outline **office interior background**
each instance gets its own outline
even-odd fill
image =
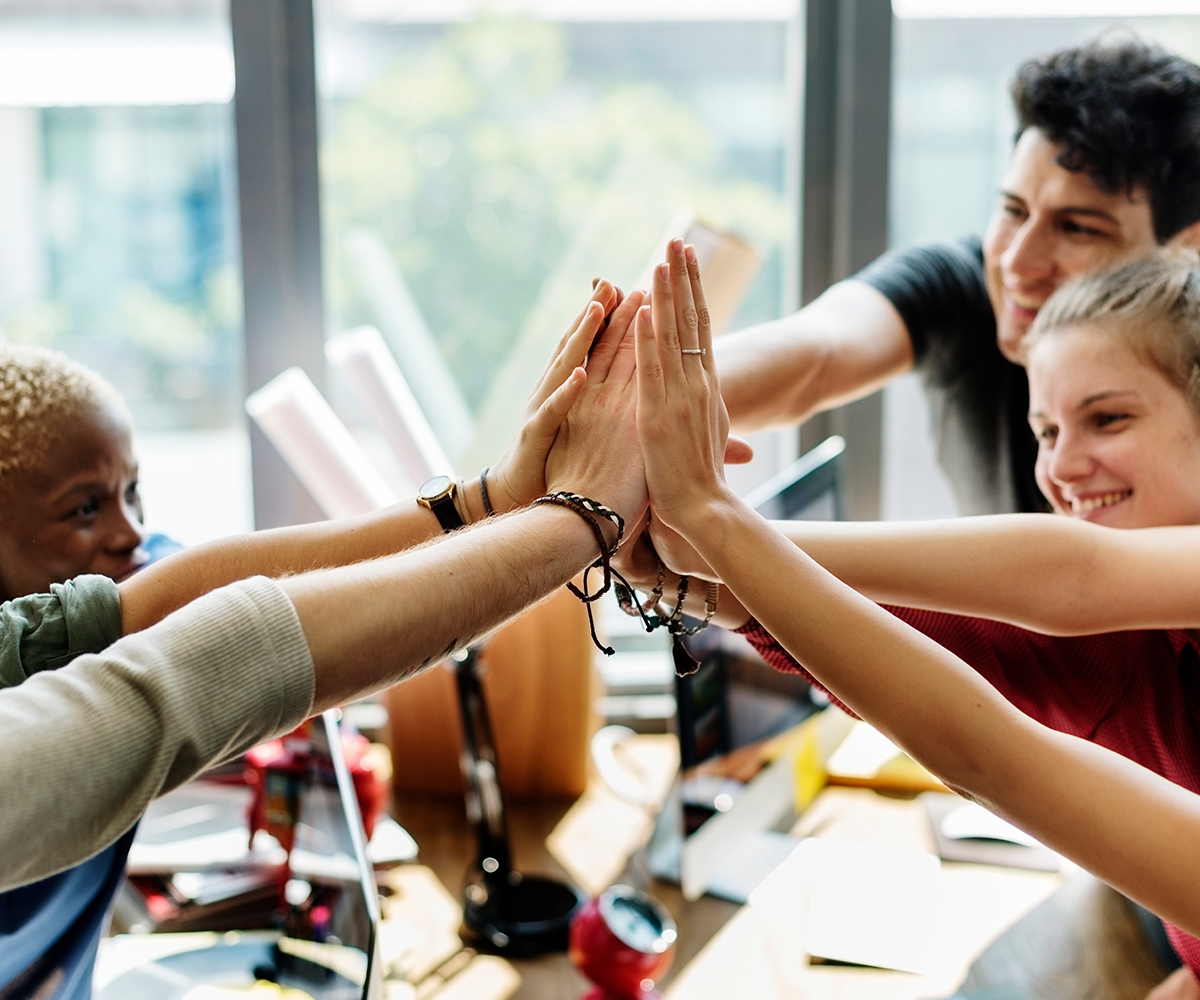
[[[319,338],[367,323],[386,329],[388,289],[406,289],[476,417],[483,411],[515,346],[537,326],[566,324],[597,272],[629,286],[681,208],[744,235],[765,258],[732,328],[782,316],[812,295],[802,275],[805,220],[816,211],[803,167],[816,139],[799,121],[814,92],[812,22],[794,0],[583,2],[544,0],[485,5],[447,0],[315,0],[310,32],[315,42],[316,178],[288,188],[303,203],[290,221],[319,218],[320,237],[309,257],[324,279],[297,293]],[[107,376],[128,399],[137,423],[148,526],[192,543],[254,526],[254,488],[283,473],[252,474],[252,444],[242,402],[271,372],[271,351],[256,356],[243,327],[263,269],[243,268],[243,214],[271,185],[246,167],[255,133],[236,107],[235,66],[259,66],[273,23],[291,24],[309,0],[231,0],[191,0],[0,0],[0,327],[8,341],[55,346]],[[1067,0],[896,0],[874,7],[892,56],[880,89],[885,113],[858,124],[860,184],[885,177],[886,245],[981,232],[1014,136],[1007,84],[1021,60],[1119,26],[1200,60],[1200,19],[1177,0],[1104,6]],[[895,519],[953,515],[954,502],[935,464],[920,389],[911,375],[890,386],[866,420],[883,429],[862,453],[875,474],[857,511]],[[796,455],[802,439],[793,431],[758,437],[759,456],[738,482],[749,487]],[[373,455],[381,455],[350,394],[322,370],[313,376]],[[287,117],[284,142],[300,140],[313,119],[292,97],[240,112]],[[304,502],[265,507],[259,497],[258,524],[305,514]],[[864,163],[884,148],[887,163]]]

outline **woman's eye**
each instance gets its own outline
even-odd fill
[[[71,517],[89,517],[95,514],[99,508],[99,501],[94,497],[89,497],[86,501],[72,510],[69,515]]]
[[[1051,444],[1056,437],[1057,429],[1053,427],[1045,427],[1038,429],[1034,429],[1034,436],[1040,444]]]
[[[1111,428],[1129,419],[1131,415],[1122,413],[1098,414],[1095,419],[1097,426],[1104,428]]]

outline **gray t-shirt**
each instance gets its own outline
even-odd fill
[[[0,688],[15,687],[37,672],[61,668],[80,654],[101,652],[121,637],[121,607],[117,583],[104,575],[82,575],[62,584],[51,584],[50,593],[20,597],[0,605]]]
[[[926,394],[939,463],[946,473],[962,514],[1049,511],[1033,477],[1038,445],[1028,425],[1028,384],[1024,368],[1007,360],[997,347],[995,318],[985,285],[981,242],[975,238],[952,243],[935,243],[896,250],[885,254],[854,277],[879,290],[896,308],[906,325],[914,350],[914,366]]]

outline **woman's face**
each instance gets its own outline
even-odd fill
[[[1161,371],[1139,358],[1120,337],[1101,328],[1083,327],[1053,332],[1038,341],[1029,355],[1030,423],[1039,444],[1036,472],[1038,485],[1058,513],[1114,527],[1129,528],[1200,523],[1200,418],[1181,392]]]
[[[146,561],[146,552],[140,547],[144,536],[131,429],[125,415],[115,408],[101,407],[71,420],[62,441],[38,469],[16,474],[0,501],[0,599],[6,600],[32,593],[45,592],[51,583],[59,583],[86,572],[120,579]]]

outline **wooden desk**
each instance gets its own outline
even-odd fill
[[[943,880],[949,912],[936,971],[924,976],[879,970],[831,966],[808,966],[804,972],[804,1000],[907,1000],[949,996],[960,988],[969,991],[999,991],[1030,1000],[1139,1000],[1166,975],[1141,933],[1126,900],[1078,869],[1066,876],[973,865],[943,864]],[[667,1000],[705,1000],[735,996],[782,1000],[757,914],[743,907],[665,990]],[[831,836],[928,851],[934,850],[923,808],[915,801],[889,800],[865,790],[827,788],[793,831],[800,835]]]
[[[911,1000],[952,995],[959,986],[978,991],[1002,990],[1029,1000],[1140,1000],[1166,974],[1145,942],[1124,899],[1083,873],[1064,877],[979,866],[946,865],[956,928],[937,975],[927,976],[846,967],[814,966],[809,971],[811,1000]],[[655,881],[633,865],[622,879],[644,888],[663,902],[680,927],[676,964],[661,985],[669,1000],[724,1000],[735,997],[775,1000],[778,994],[755,915],[746,908],[711,897],[685,902],[676,887]],[[796,834],[840,837],[933,850],[922,807],[914,801],[890,799],[859,789],[826,789],[797,825]],[[456,897],[474,850],[474,834],[466,821],[461,800],[407,797],[397,803],[396,816],[420,844],[421,859]],[[533,873],[564,874],[545,849],[545,839],[572,804],[568,801],[508,802],[510,835],[517,869]],[[511,962],[521,980],[510,995],[519,1000],[572,1000],[588,988],[564,954]]]
[[[414,836],[420,848],[420,862],[432,869],[447,889],[457,898],[461,890],[464,875],[475,851],[475,831],[467,824],[462,799],[407,796],[397,801],[394,812],[399,822]],[[664,904],[678,923],[680,934],[674,967],[663,982],[668,983],[710,940],[740,908],[737,904],[707,896],[693,902],[683,901],[678,886],[657,882],[634,865],[624,873],[623,880],[648,891]],[[545,840],[573,804],[571,800],[516,801],[506,802],[509,833],[516,868],[522,872],[566,876],[545,847]],[[550,955],[532,959],[511,959],[521,981],[513,995],[514,1000],[571,1000],[584,994],[590,984],[576,972],[566,955]]]

